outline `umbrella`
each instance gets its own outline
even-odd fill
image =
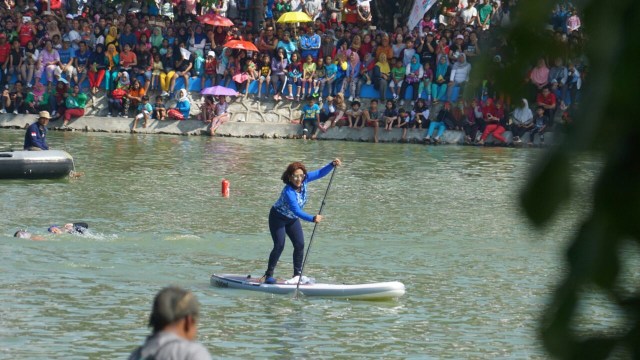
[[[292,23],[296,24],[304,22],[309,22],[314,21],[304,12],[287,12],[283,14],[282,14],[277,21],[279,23]],[[297,27],[294,26],[294,34],[298,35],[297,34]]]
[[[287,12],[283,14],[282,14],[277,21],[279,23],[294,23],[309,22],[314,21],[304,12]]]
[[[230,88],[225,87],[221,86],[212,86],[214,87],[209,87],[202,90],[201,93],[203,95],[224,96],[237,96],[238,92]]]
[[[250,51],[254,51],[258,52],[259,50],[258,49],[252,42],[239,40],[231,40],[224,44],[223,47]]]
[[[207,15],[198,16],[197,19],[200,23],[208,24],[214,26],[229,27],[234,25],[233,21],[225,17],[221,16],[217,14],[205,14]]]

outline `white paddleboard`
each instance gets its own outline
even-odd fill
[[[305,296],[367,300],[381,300],[400,297],[404,295],[405,291],[405,287],[403,283],[397,281],[387,282],[348,285],[344,284],[327,284],[323,283],[305,284],[301,284],[298,291]],[[264,292],[275,294],[292,294],[296,291],[297,284],[286,284],[280,280],[275,284],[266,284],[261,282],[260,278],[245,275],[229,274],[213,274],[210,281],[211,285],[222,288],[230,288]]]

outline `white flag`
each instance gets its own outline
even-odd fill
[[[435,4],[436,0],[415,0],[414,5],[411,11],[408,22],[408,26],[410,30],[413,30],[419,23],[422,19],[425,13]]]
[[[186,49],[182,48],[180,48],[180,52],[183,58],[183,59],[188,60],[190,59],[191,53],[191,52]]]

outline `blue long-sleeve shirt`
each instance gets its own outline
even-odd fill
[[[25,134],[24,147],[25,150],[33,147],[37,147],[43,150],[48,150],[49,148],[46,142],[46,135],[47,131],[45,126],[39,125],[41,124],[37,122],[35,122],[29,126]]]
[[[279,213],[291,219],[300,218],[306,221],[313,222],[314,215],[310,215],[302,210],[308,200],[307,189],[308,182],[317,180],[329,174],[334,167],[333,161],[322,168],[314,171],[308,172],[301,186],[301,190],[299,192],[289,184],[284,187],[279,198],[273,206]]]
[[[184,117],[184,119],[188,119],[189,118],[190,110],[190,102],[186,100],[182,101],[179,101],[176,106],[177,109],[181,112]]]

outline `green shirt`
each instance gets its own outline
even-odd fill
[[[481,24],[485,24],[485,20],[487,21],[486,25],[490,25],[490,17],[492,13],[493,12],[493,8],[491,4],[487,4],[483,6],[478,11]]]
[[[84,93],[79,93],[77,97],[76,96],[76,100],[78,107],[83,109],[86,107],[86,103],[88,99],[87,95]]]
[[[86,106],[87,99],[87,95],[83,93],[78,93],[78,95],[74,97],[72,94],[68,95],[67,99],[65,101],[67,108],[73,108],[84,109]]]
[[[391,71],[393,80],[397,82],[398,82],[404,79],[405,73],[406,73],[406,69],[403,67],[393,67]]]
[[[56,96],[49,92],[45,92],[42,96],[38,105],[41,106],[49,105],[49,101],[51,99],[55,97],[53,96]]]

